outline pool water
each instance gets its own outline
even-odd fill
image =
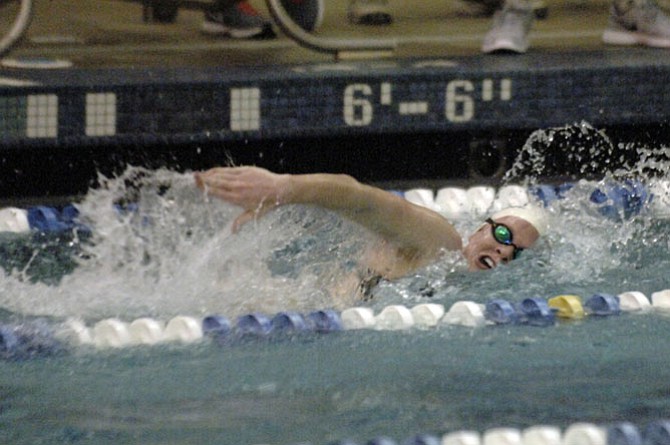
[[[670,405],[670,360],[667,353],[670,317],[646,314],[562,324],[548,329],[520,326],[475,329],[448,327],[425,331],[399,332],[353,331],[224,347],[209,343],[187,346],[155,346],[116,351],[89,351],[38,360],[2,363],[2,443],[162,444],[167,443],[325,443],[347,437],[360,443],[383,434],[401,440],[417,433],[442,433],[465,429],[483,430],[501,426],[524,427],[539,424],[563,426],[584,421],[603,423],[625,420],[642,424],[668,416]]]
[[[384,435],[399,441],[417,434],[550,424],[563,428],[575,422],[609,423],[626,420],[641,425],[670,416],[670,356],[666,345],[670,334],[670,313],[656,311],[558,322],[552,326],[505,325],[470,328],[442,324],[432,328],[397,331],[364,330],[257,337],[218,342],[210,339],[190,344],[175,343],[114,349],[67,345],[52,355],[26,360],[0,360],[0,443],[157,444],[268,444],[325,443],[348,438],[360,443]],[[607,213],[589,198],[609,181],[643,180],[650,191],[656,180],[667,180],[667,147],[652,147],[641,150],[641,162],[610,174],[602,181],[573,181],[561,198],[548,202],[551,233],[539,245],[508,266],[486,273],[468,273],[458,255],[447,255],[436,263],[394,283],[381,281],[367,302],[352,300],[350,277],[362,252],[377,241],[371,234],[324,211],[296,206],[281,208],[232,236],[228,231],[237,209],[198,193],[189,174],[134,168],[92,190],[78,205],[85,230],[61,233],[3,234],[0,244],[0,318],[6,322],[29,322],[37,318],[54,327],[72,317],[89,324],[110,316],[129,321],[148,315],[163,321],[181,313],[197,317],[220,313],[230,318],[253,312],[306,311],[364,305],[377,311],[390,304],[438,303],[448,307],[461,299],[485,303],[497,297],[515,302],[526,298],[573,294],[586,298],[599,291],[615,295],[632,290],[650,294],[670,287],[666,272],[670,264],[670,224],[661,194],[645,202],[639,214]],[[526,151],[508,175],[510,181],[532,187],[536,178],[523,167],[542,165],[538,153]],[[482,216],[472,213],[454,220],[462,234],[477,227]],[[543,131],[526,150],[537,150],[538,141],[553,135]]]

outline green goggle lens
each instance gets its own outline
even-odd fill
[[[511,230],[506,225],[498,223],[489,218],[485,221],[490,224],[492,228],[492,234],[495,240],[499,243],[505,245],[510,245],[514,248],[513,253],[513,259],[516,259],[522,251],[523,249],[516,246],[513,242],[513,236]]]
[[[512,235],[510,231],[507,226],[501,225],[497,225],[494,230],[494,237],[497,242],[508,245],[512,243]]]

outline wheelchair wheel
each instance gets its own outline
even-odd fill
[[[31,21],[33,8],[33,0],[0,0],[0,56],[6,54],[15,44],[19,42],[24,35]]]

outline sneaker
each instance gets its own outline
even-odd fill
[[[387,0],[350,0],[348,11],[348,17],[350,22],[354,24],[373,25],[387,25],[392,23],[393,19],[387,8]]]
[[[494,14],[492,27],[486,35],[483,42],[482,49],[484,53],[502,52],[525,53],[529,46],[528,34],[532,25],[534,14],[533,10],[529,2],[525,1],[513,1],[507,0],[501,9]]]
[[[324,0],[281,0],[281,5],[294,22],[303,29],[308,32],[314,31],[316,29],[322,24],[325,7],[324,4]]]
[[[608,26],[602,36],[604,42],[608,44],[621,45],[634,45],[638,44],[653,47],[670,48],[670,19],[653,0],[643,0],[639,1],[631,0],[622,6],[621,2],[614,1],[611,6]]]
[[[201,26],[201,31],[207,34],[219,36],[227,36],[238,39],[255,38],[272,38],[276,36],[273,31],[270,23],[263,19],[257,11],[246,1],[241,1],[212,10],[205,13],[205,19]]]

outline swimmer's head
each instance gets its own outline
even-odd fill
[[[547,218],[545,212],[540,208],[532,206],[513,207],[502,210],[493,215],[471,235],[463,251],[470,270],[486,270],[495,268],[501,263],[505,264],[514,259],[525,249],[530,248],[547,230]]]

